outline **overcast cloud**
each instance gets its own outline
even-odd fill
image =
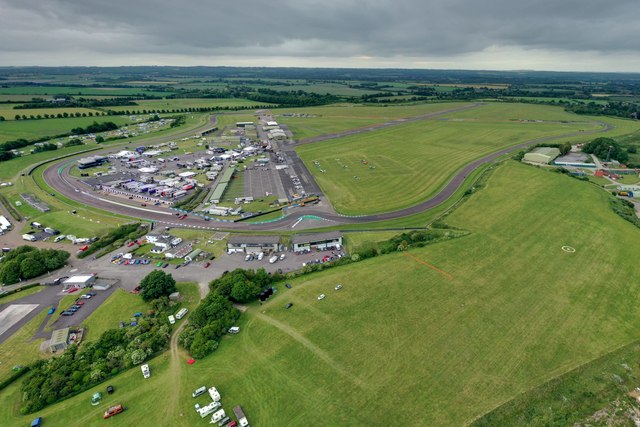
[[[269,1],[247,0],[0,0],[0,65],[209,65],[298,66],[565,70],[603,71],[640,71],[640,3],[636,0],[492,0],[273,0]]]

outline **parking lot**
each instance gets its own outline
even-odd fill
[[[266,166],[253,166],[244,170],[244,195],[252,197],[256,199],[262,198],[268,195],[273,195],[279,198],[286,198],[287,196],[280,180],[278,172],[273,170],[273,166]]]
[[[83,301],[83,306],[71,316],[62,316],[61,313],[70,307],[65,306],[60,308],[52,315],[57,318],[52,325],[52,329],[59,329],[74,326],[78,326],[94,312],[118,287],[112,285],[109,289],[105,290],[81,289],[71,295],[77,295],[78,301]],[[80,296],[88,292],[94,292],[96,295],[89,299],[80,299]],[[47,339],[50,334],[46,332],[45,336]],[[69,306],[73,305],[75,303],[70,303]],[[64,293],[63,296],[68,294]]]

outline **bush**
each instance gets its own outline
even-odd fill
[[[138,223],[132,223],[123,225],[111,231],[97,241],[91,244],[87,250],[77,255],[79,258],[83,258],[98,251],[99,249],[106,248],[115,249],[120,246],[122,246],[122,239],[126,238],[135,239],[145,234],[147,230]]]
[[[244,303],[255,300],[262,291],[276,282],[282,280],[283,276],[279,274],[270,274],[261,268],[256,271],[252,270],[245,270],[239,268],[211,282],[209,286],[212,292],[217,293],[238,303]]]

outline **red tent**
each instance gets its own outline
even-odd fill
[[[190,359],[186,362],[190,365],[194,364],[195,362],[196,361],[192,358]]]

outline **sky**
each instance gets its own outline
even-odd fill
[[[640,72],[640,3],[636,0],[272,0],[0,0],[0,66],[82,66],[157,65],[266,66],[523,70],[594,71]]]

